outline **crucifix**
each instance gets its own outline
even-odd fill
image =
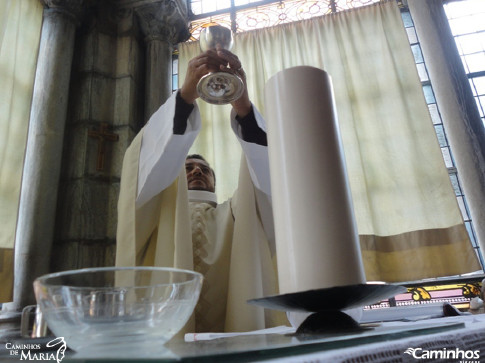
[[[119,140],[119,135],[108,131],[108,127],[109,127],[108,123],[101,123],[98,130],[94,129],[92,130],[88,130],[88,136],[97,139],[98,141],[97,163],[96,170],[100,171],[104,170],[105,148],[105,141],[109,141],[114,142]]]

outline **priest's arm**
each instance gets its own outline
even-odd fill
[[[144,129],[140,155],[137,197],[136,203],[137,207],[142,206],[153,197],[166,188],[175,180],[184,164],[186,156],[201,128],[201,118],[195,99],[198,97],[195,86],[200,78],[197,72],[199,57],[195,57],[189,64],[186,79],[182,88],[167,101],[150,119]],[[255,187],[270,196],[269,166],[267,150],[267,144],[264,120],[258,111],[250,102],[246,90],[242,97],[232,103],[231,124],[245,154],[252,180]],[[244,71],[239,67],[238,74],[245,80]]]
[[[178,91],[152,116],[144,129],[139,163],[137,207],[141,206],[170,185],[178,175],[185,161],[186,156],[201,128],[200,114],[196,105],[191,105],[182,100]],[[252,179],[255,186],[266,194],[270,195],[269,169],[266,142],[266,134],[264,130],[264,120],[254,106],[249,114],[244,117],[238,117],[234,109],[231,114],[231,124],[245,154]]]

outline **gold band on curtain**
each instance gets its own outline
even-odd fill
[[[469,238],[465,226],[462,224],[446,228],[422,230],[403,233],[391,236],[359,235],[367,281],[373,281],[377,280],[389,282],[396,282],[416,280],[441,276],[457,275],[481,269],[475,255],[471,250]]]

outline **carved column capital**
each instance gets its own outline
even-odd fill
[[[50,13],[61,14],[71,19],[76,25],[80,24],[84,8],[84,4],[85,0],[41,0],[43,3],[46,10],[45,13],[47,15]]]
[[[134,8],[139,20],[141,28],[147,42],[154,40],[161,40],[174,44],[185,41],[189,38],[190,34],[188,30],[188,13],[186,4],[181,0],[156,0]]]

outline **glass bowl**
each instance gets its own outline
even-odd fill
[[[163,345],[175,335],[186,323],[190,317],[198,300],[203,278],[201,274],[192,271],[169,268],[143,267],[107,267],[67,271],[41,276],[34,281],[34,289],[37,302],[50,330],[58,337],[64,337],[68,347],[77,352],[89,352],[93,355],[102,356],[114,354],[118,356],[147,356],[165,351]]]

